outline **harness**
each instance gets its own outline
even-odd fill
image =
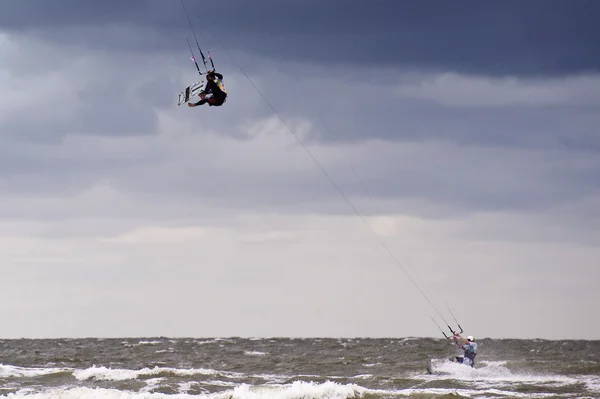
[[[467,346],[465,349],[463,346],[464,351],[464,355],[468,358],[474,363],[475,357],[476,357],[476,353],[474,347],[471,345],[467,345]]]
[[[227,90],[223,82],[219,79],[215,77],[214,81],[219,88],[223,93],[227,94]]]

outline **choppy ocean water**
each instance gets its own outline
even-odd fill
[[[449,357],[461,354],[445,340],[416,338],[396,339],[246,339],[238,338],[202,339],[159,338],[96,339],[0,340],[0,397],[15,398],[189,398],[196,397],[222,399],[251,398],[295,399],[394,398],[600,398],[600,341],[479,340],[479,352],[475,368],[445,362]],[[431,364],[433,374],[425,370]]]

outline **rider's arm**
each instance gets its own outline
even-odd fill
[[[469,344],[469,341],[460,335],[460,333],[455,332],[454,337],[455,337],[455,341],[456,341],[456,337],[461,340],[463,344]]]

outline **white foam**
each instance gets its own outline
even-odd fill
[[[320,384],[309,382],[296,381],[291,384],[284,385],[262,386],[252,386],[245,384],[238,386],[231,392],[224,393],[224,397],[228,397],[232,399],[285,399],[308,398],[345,399],[350,397],[359,396],[366,392],[366,389],[353,384],[345,385],[341,385],[334,382],[327,382]]]
[[[23,390],[9,396],[10,399],[100,399],[163,399],[167,398],[172,399],[185,399],[198,398],[197,395],[182,394],[170,395],[159,393],[139,392],[123,391],[115,389],[97,388],[77,387],[75,388],[65,388],[49,389],[42,392],[32,393],[28,390]],[[209,396],[204,397],[209,399]]]
[[[202,381],[202,385],[207,385],[225,387],[233,387],[237,385],[239,383],[225,381],[217,380],[211,380],[207,381]]]
[[[367,379],[373,377],[373,375],[371,374],[360,374],[350,377],[347,378],[351,379]]]
[[[199,385],[199,383],[195,381],[190,381],[192,382],[184,382],[179,384],[179,391],[182,393],[187,393],[193,386],[198,385]],[[201,387],[201,389],[205,390],[205,389]]]
[[[244,354],[248,356],[264,356],[268,354],[269,353],[258,351],[245,351]]]
[[[197,395],[192,395],[185,393],[174,394],[150,393],[145,389],[141,392],[122,391],[115,389],[76,387],[78,388],[65,388],[49,389],[42,392],[33,393],[29,390],[23,390],[10,395],[10,399],[76,399],[85,399],[89,398],[100,399],[161,399],[165,398],[174,399],[202,398],[211,399],[294,399],[304,397],[330,399],[343,399],[361,395],[368,390],[354,385],[341,385],[331,382],[320,384],[300,382],[282,386],[252,386],[243,384],[231,390],[211,394]]]
[[[492,397],[500,396],[519,398],[542,398],[554,396],[554,394],[538,393],[540,394],[522,393],[492,389],[483,391],[479,389],[426,388],[417,388],[396,390],[370,389],[354,384],[347,384],[343,385],[329,381],[320,384],[311,382],[297,381],[291,384],[275,386],[251,386],[243,384],[236,388],[231,392],[222,393],[222,397],[213,395],[213,399],[291,399],[302,398],[325,399],[344,399],[358,397],[362,397],[366,394],[385,397],[394,396],[409,397],[417,395],[438,395],[443,397],[450,395],[459,395],[463,397],[476,397],[480,398],[484,395],[488,394]]]
[[[147,384],[146,387],[141,390],[141,392],[149,392],[161,386],[160,385],[161,381],[166,380],[163,378],[153,378],[146,381]]]
[[[376,363],[363,364],[364,367],[369,367],[380,366],[383,364],[379,362],[378,362]]]
[[[150,391],[160,379],[153,379],[149,387],[139,392],[123,391],[115,389],[78,387],[74,388],[68,387],[49,389],[39,392],[33,392],[28,388],[8,396],[12,399],[69,399],[73,398],[82,399],[142,399],[184,399],[193,398],[216,399],[294,399],[301,398],[324,399],[346,399],[358,397],[362,397],[367,394],[385,397],[394,396],[409,397],[417,395],[440,396],[459,395],[463,397],[473,397],[482,398],[499,396],[517,398],[543,398],[555,396],[555,394],[548,393],[520,393],[497,389],[481,390],[477,389],[419,388],[396,390],[385,390],[369,389],[353,384],[347,384],[343,385],[329,381],[322,383],[296,381],[291,384],[254,386],[243,384],[229,390],[210,394],[192,395],[187,393],[193,383],[180,386],[180,392],[176,394],[150,393]]]
[[[77,370],[73,371],[73,376],[79,380],[86,380],[90,379],[114,381],[121,381],[125,380],[136,379],[141,376],[149,376],[167,372],[173,374],[183,376],[189,376],[198,374],[207,375],[216,375],[221,373],[211,369],[180,369],[159,367],[149,368],[144,368],[139,370],[119,369],[111,369],[103,366],[99,367],[93,366],[93,367],[81,370]]]
[[[494,388],[503,388],[512,386],[515,384],[527,384],[544,385],[558,387],[563,386],[574,385],[582,382],[581,379],[557,375],[540,375],[521,373],[512,373],[506,366],[506,362],[499,361],[495,362],[487,361],[481,361],[478,365],[484,365],[473,368],[461,364],[439,359],[434,359],[431,363],[431,370],[438,373],[431,375],[413,376],[416,378],[441,380],[450,379],[472,382],[475,387],[483,389]]]
[[[255,375],[250,375],[251,378],[259,378],[264,380],[270,383],[282,383],[291,378],[291,376],[272,374],[253,374]],[[308,377],[317,378],[319,377],[317,376],[312,375]]]
[[[588,390],[592,392],[595,392],[600,393],[600,376],[585,376],[581,378],[585,383]]]
[[[0,377],[33,377],[52,374],[62,372],[69,372],[73,370],[69,368],[31,368],[15,366],[8,365],[4,365],[0,364]]]
[[[427,381],[438,380],[459,380],[467,386],[461,389],[441,388],[432,388],[389,390],[368,389],[355,384],[340,384],[332,380],[339,378],[371,378],[370,374],[361,374],[350,377],[327,377],[329,381],[322,383],[296,381],[290,384],[283,383],[290,378],[320,378],[324,376],[310,375],[286,376],[266,374],[257,376],[265,379],[270,384],[257,386],[219,380],[221,377],[236,378],[247,378],[247,374],[200,368],[196,369],[181,369],[161,367],[143,368],[138,370],[114,369],[96,366],[80,370],[60,368],[28,368],[0,365],[0,377],[32,377],[67,371],[80,381],[91,380],[116,381],[131,380],[143,377],[154,377],[147,380],[147,385],[139,393],[112,389],[96,389],[68,386],[36,392],[28,388],[7,396],[13,399],[24,397],[39,399],[46,398],[79,398],[83,399],[92,398],[181,398],[196,397],[186,395],[194,381],[180,386],[180,395],[169,395],[149,392],[160,386],[166,375],[192,376],[200,374],[214,376],[213,380],[199,382],[205,392],[207,386],[221,386],[228,390],[199,396],[209,399],[290,399],[308,397],[315,399],[345,399],[366,394],[381,396],[400,396],[423,395],[428,396],[460,395],[464,397],[490,398],[501,397],[545,398],[554,395],[546,393],[520,393],[511,388],[518,384],[531,384],[536,386],[557,387],[584,383],[590,392],[600,392],[600,376],[580,376],[536,375],[510,372],[505,362],[490,362],[482,361],[474,368],[442,360],[433,360],[431,370],[437,373],[433,375],[417,374],[413,378]]]
[[[203,340],[205,341],[199,341],[195,343],[198,345],[211,344],[216,342],[216,340]]]

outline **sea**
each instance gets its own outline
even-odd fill
[[[478,355],[474,367],[448,362],[449,357],[460,355],[460,351],[445,339],[419,338],[357,338],[353,339],[315,338],[181,338],[156,337],[150,338],[94,339],[0,339],[0,398],[153,398],[272,399],[421,398],[600,398],[600,341],[568,340],[536,340],[478,339]]]

